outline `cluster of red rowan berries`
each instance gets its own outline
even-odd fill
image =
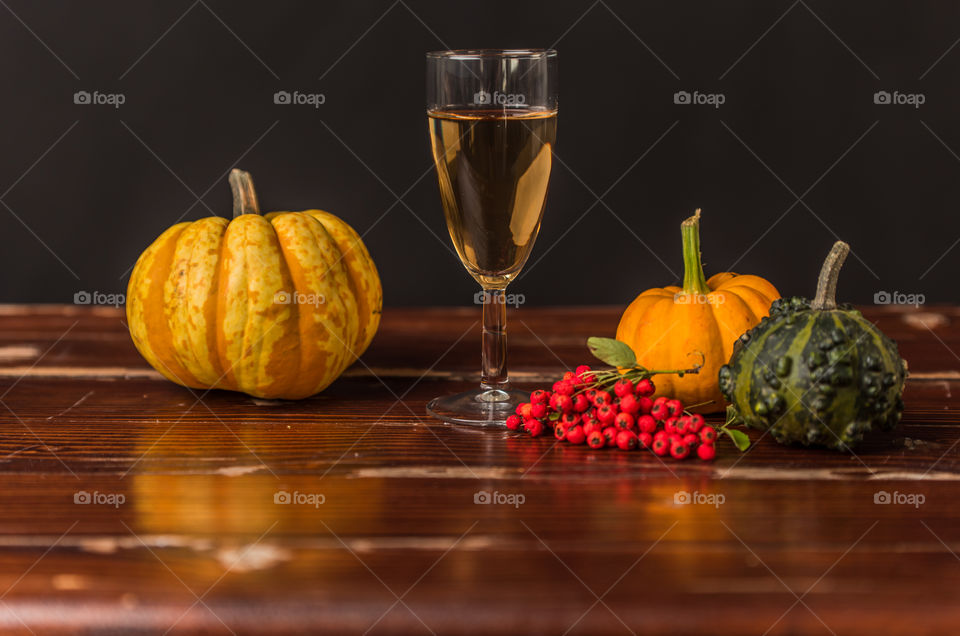
[[[628,378],[621,378],[612,384],[613,393],[604,389],[611,384],[596,382],[589,366],[581,365],[554,384],[551,391],[540,389],[531,393],[531,401],[518,406],[515,414],[507,418],[506,425],[509,430],[523,430],[535,438],[551,430],[557,439],[574,444],[586,444],[592,448],[616,447],[623,450],[648,449],[657,455],[682,459],[695,455],[703,460],[712,460],[715,456],[716,429],[706,424],[701,414],[686,414],[680,400],[663,397],[652,399],[656,389],[650,377],[635,382]]]

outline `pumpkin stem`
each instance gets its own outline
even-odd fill
[[[229,175],[229,181],[233,195],[233,218],[246,214],[260,214],[260,209],[250,173],[239,169],[232,169]]]
[[[836,289],[840,270],[850,250],[850,246],[846,242],[837,240],[824,262],[818,280],[816,295],[811,304],[811,309],[819,311],[836,309]]]
[[[683,292],[689,294],[706,294],[710,291],[707,285],[702,265],[700,247],[699,227],[701,211],[698,207],[694,215],[682,222],[681,226],[684,268]]]

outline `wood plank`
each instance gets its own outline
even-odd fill
[[[297,402],[255,400],[231,392],[192,392],[157,378],[132,349],[118,310],[6,306],[0,312],[0,406],[0,591],[0,629],[16,633],[92,631],[250,633],[432,633],[718,633],[952,633],[960,615],[960,451],[959,308],[869,309],[864,312],[899,340],[911,367],[904,422],[896,431],[872,436],[854,455],[781,446],[753,431],[754,448],[742,456],[727,444],[714,463],[661,461],[648,453],[596,452],[502,431],[478,431],[437,424],[423,414],[426,401],[438,394],[469,387],[474,379],[478,343],[473,309],[387,310],[382,329],[365,361],[320,396]],[[540,382],[585,359],[584,338],[612,330],[618,312],[613,308],[523,309],[512,313],[511,357],[519,377]],[[479,491],[524,497],[519,505],[474,503]],[[323,495],[323,503],[274,503],[277,492]],[[678,492],[710,495],[714,505],[677,503]],[[110,503],[74,503],[78,493],[88,493]],[[874,503],[884,491],[900,502]]]

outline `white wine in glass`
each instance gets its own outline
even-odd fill
[[[464,266],[484,290],[481,387],[474,391],[438,398],[428,404],[429,413],[448,422],[486,426],[502,425],[518,404],[529,397],[527,393],[510,389],[506,364],[505,289],[525,265],[537,236],[546,201],[557,124],[556,53],[550,50],[477,50],[428,53],[428,121],[443,207],[451,239]]]

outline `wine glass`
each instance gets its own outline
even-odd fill
[[[427,405],[428,413],[447,422],[480,426],[501,426],[519,403],[529,400],[529,393],[509,388],[506,358],[506,287],[519,273],[530,254],[539,230],[547,194],[558,115],[556,51],[539,49],[505,50],[484,49],[429,52],[427,56],[427,95],[429,128],[443,207],[452,242],[465,268],[483,288],[474,298],[482,307],[482,369],[479,389],[436,398]]]

